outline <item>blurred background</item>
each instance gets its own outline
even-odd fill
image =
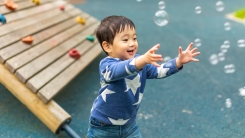
[[[161,44],[160,48],[157,53],[162,54],[166,61],[177,56],[178,52],[178,47],[182,46],[184,50],[192,41],[202,54],[197,57],[201,62],[185,64],[182,71],[170,77],[159,80],[148,80],[141,105],[137,117],[138,124],[144,138],[235,138],[243,138],[245,134],[244,128],[245,126],[245,66],[244,62],[245,58],[245,25],[226,18],[225,15],[240,9],[245,8],[245,0],[237,0],[233,1],[229,0],[218,1],[210,0],[188,0],[184,1],[176,0],[165,0],[159,5],[160,0],[88,0],[81,3],[74,3],[76,7],[96,18],[100,20],[110,15],[122,15],[131,19],[136,24],[137,37],[139,45],[138,53],[143,54],[149,49],[157,43]],[[72,121],[70,125],[81,137],[85,137],[87,132],[89,116],[93,101],[97,96],[97,92],[100,87],[98,67],[100,60],[106,56],[103,52],[63,90],[54,100],[72,116]],[[0,97],[0,138],[65,138],[69,136],[64,132],[55,135],[40,121],[2,85],[0,85],[1,96]]]

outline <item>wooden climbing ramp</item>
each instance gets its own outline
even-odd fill
[[[6,0],[0,0],[0,71],[0,82],[11,92],[45,124],[53,133],[58,133],[62,124],[70,122],[71,116],[58,105],[53,99],[61,90],[100,54],[102,50],[98,42],[94,37],[94,31],[99,24],[98,20],[86,13],[76,8],[66,0]],[[9,1],[8,5],[5,4]]]

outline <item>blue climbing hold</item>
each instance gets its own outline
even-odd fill
[[[6,23],[6,19],[4,15],[0,14],[0,21],[3,25],[4,24]]]

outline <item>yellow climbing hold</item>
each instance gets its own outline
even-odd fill
[[[37,5],[39,5],[41,3],[40,0],[33,0],[31,1]]]
[[[76,21],[79,23],[84,25],[86,22],[87,21],[83,18],[78,16],[77,18],[76,16]]]

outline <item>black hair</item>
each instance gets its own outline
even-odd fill
[[[96,36],[104,52],[108,55],[108,53],[103,49],[102,44],[105,41],[110,44],[113,44],[113,41],[117,33],[123,32],[126,26],[130,28],[131,29],[135,29],[135,26],[133,22],[129,19],[123,16],[119,16],[113,15],[111,16],[109,16],[103,19],[100,24],[95,31]]]

